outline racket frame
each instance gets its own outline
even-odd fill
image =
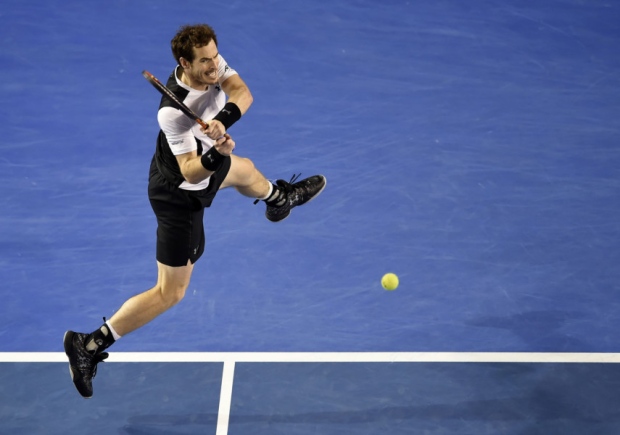
[[[146,80],[150,82],[156,90],[157,90],[166,98],[170,101],[174,107],[181,111],[187,116],[195,121],[199,124],[205,129],[208,129],[208,124],[204,121],[194,112],[187,106],[179,100],[177,96],[152,74],[145,70],[142,73]]]

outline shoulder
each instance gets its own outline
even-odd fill
[[[178,67],[173,70],[168,79],[165,86],[176,95],[179,100],[183,102],[189,94],[189,90],[179,85],[176,75]],[[160,103],[159,109],[166,107],[173,107],[169,99],[162,96]]]
[[[222,83],[230,77],[239,73],[235,70],[229,65],[221,54],[218,54],[219,62],[218,72],[220,83]]]
[[[161,105],[157,113],[157,119],[161,129],[168,134],[175,132],[188,131],[193,125],[193,121],[179,110],[171,105],[167,105]]]

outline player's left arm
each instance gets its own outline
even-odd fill
[[[245,114],[253,102],[253,98],[248,86],[238,74],[235,74],[226,79],[221,85],[228,98],[227,102],[236,104],[240,111],[241,115]]]
[[[202,131],[212,139],[216,139],[222,136],[228,129],[235,122],[244,114],[247,112],[253,101],[252,95],[248,87],[238,74],[234,74],[221,83],[222,89],[228,97],[227,102],[223,109],[215,116],[213,120],[209,121],[209,128]]]

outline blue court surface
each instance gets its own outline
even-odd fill
[[[233,0],[228,2],[3,0],[0,10],[0,187],[0,434],[542,434],[620,434],[620,89],[620,3],[576,0],[369,1]],[[61,344],[64,330],[93,331],[128,298],[153,286],[156,280],[155,221],[146,193],[148,170],[158,130],[156,115],[160,97],[139,73],[145,69],[165,79],[175,66],[168,43],[181,24],[207,22],[218,32],[219,51],[248,84],[255,99],[250,111],[231,129],[238,155],[249,157],[270,180],[323,173],[329,182],[321,196],[277,225],[264,219],[264,206],[224,189],[204,216],[208,243],[183,301],[153,322],[116,342],[94,380],[95,397],[84,401],[73,388]],[[400,275],[400,287],[391,293],[380,288],[380,277],[389,271]]]

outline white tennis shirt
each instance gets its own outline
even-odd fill
[[[214,141],[201,132],[201,126],[178,109],[168,106],[159,108],[157,117],[159,125],[165,136],[173,155],[179,155],[196,150],[199,144],[202,148],[198,154],[202,154],[214,145]],[[177,96],[180,100],[205,121],[211,120],[226,104],[226,96],[220,84],[237,72],[228,65],[222,56],[218,54],[219,65],[218,70],[219,84],[211,85],[204,91],[193,89],[182,82],[177,75],[179,66],[177,66],[173,74],[177,87],[169,81],[167,85]],[[187,190],[201,190],[206,188],[210,182],[208,178],[194,185],[185,181],[178,187]]]

